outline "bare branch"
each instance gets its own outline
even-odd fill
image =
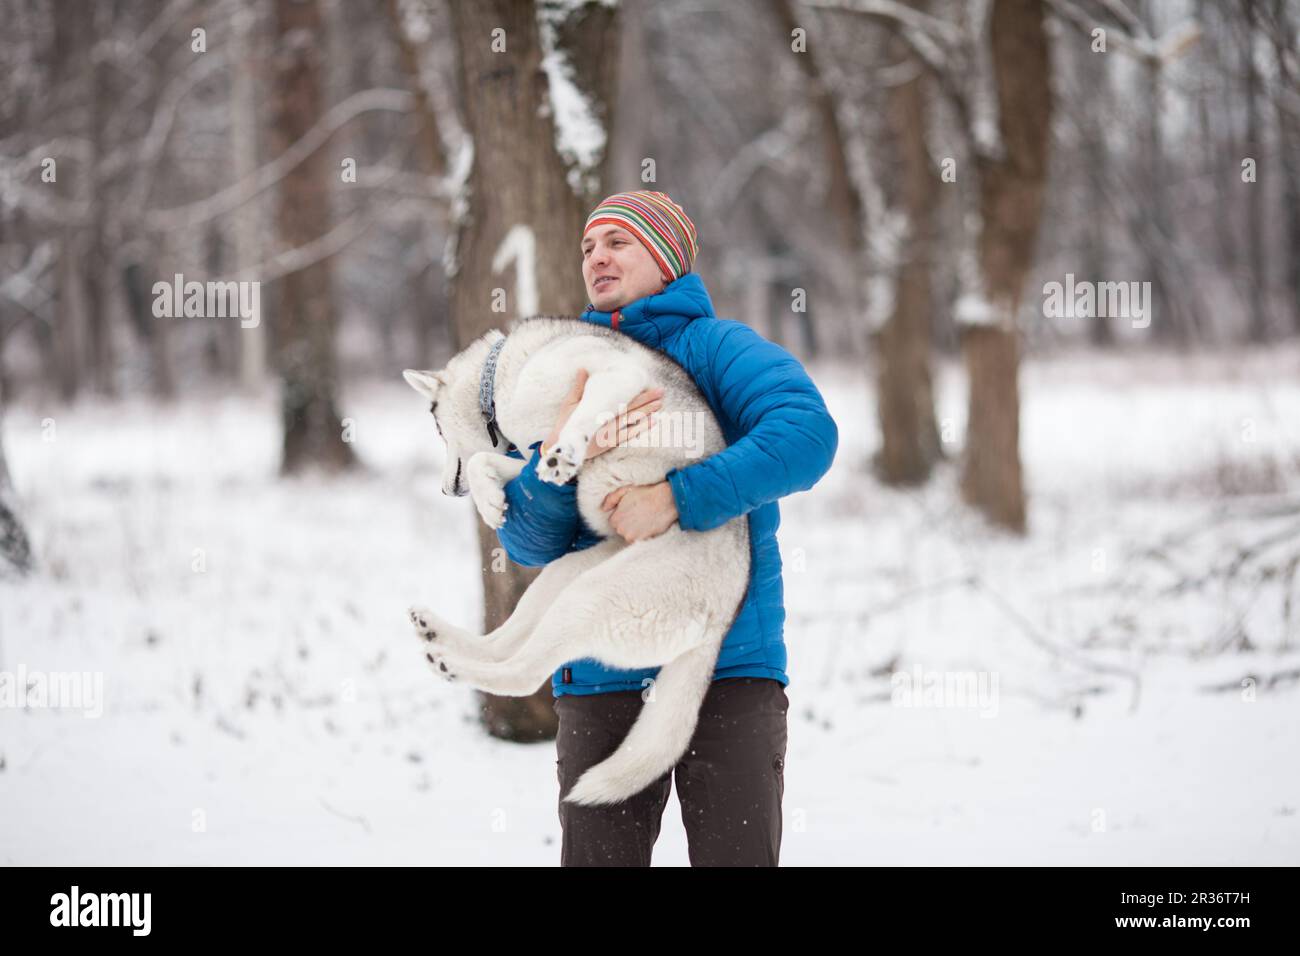
[[[958,126],[973,155],[986,152],[977,136],[967,95],[957,74],[962,71],[953,68],[971,60],[961,29],[940,19],[890,0],[800,0],[805,6],[865,16],[874,19],[893,31],[905,41],[931,74],[955,112]]]
[[[157,178],[157,171],[181,103],[195,87],[214,72],[226,65],[223,51],[218,49],[207,55],[197,58],[178,83],[167,86],[167,93],[160,101],[152,119],[150,126],[137,151],[121,162],[132,166],[137,174],[126,203],[129,218],[134,218],[143,207]],[[116,169],[108,169],[105,175],[111,175]]]
[[[1139,21],[1135,21],[1139,32],[1134,36],[1112,26],[1103,26],[1071,0],[1047,0],[1057,14],[1087,34],[1100,27],[1106,30],[1106,40],[1125,52],[1154,66],[1162,67],[1175,60],[1200,39],[1202,26],[1194,20],[1185,20],[1175,25],[1158,38],[1152,38]],[[1104,6],[1113,12],[1124,6],[1116,0],[1104,0]],[[1129,19],[1134,16],[1125,10]]]
[[[718,173],[709,194],[711,207],[720,215],[729,209],[757,170],[770,164],[803,142],[808,134],[809,116],[804,110],[786,111],[778,125],[764,132],[735,151],[730,159]]]
[[[1130,10],[1122,0],[1095,0],[1099,5],[1110,13],[1117,20],[1126,26],[1133,36],[1139,40],[1151,40],[1150,35],[1140,18]]]
[[[169,209],[152,211],[145,216],[145,223],[150,228],[166,232],[191,228],[218,216],[230,213],[260,193],[274,185],[325,144],[335,132],[360,115],[373,111],[411,112],[416,98],[408,91],[379,88],[358,92],[330,109],[308,132],[272,162],[261,167],[252,175],[200,201]]]
[[[940,19],[892,0],[802,0],[805,6],[833,9],[860,14],[887,23],[894,29],[903,33],[905,38],[932,67],[943,68],[952,49],[961,44],[961,33],[956,27]]]

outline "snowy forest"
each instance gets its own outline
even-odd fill
[[[780,501],[790,705],[782,862],[791,865],[896,864],[1274,865],[1300,862],[1300,63],[1299,0],[0,0],[0,864],[554,864],[558,859],[553,692],[498,698],[430,676],[405,614],[416,603],[488,632],[506,619],[539,570],[511,563],[469,500],[440,493],[445,447],[402,369],[437,369],[477,337],[525,316],[584,312],[579,240],[590,209],[617,190],[662,190],[691,212],[701,240],[696,266],[720,315],[746,324],[802,361],[840,429],[835,464],[815,488]],[[674,803],[665,814],[655,863],[684,865],[687,845]]]

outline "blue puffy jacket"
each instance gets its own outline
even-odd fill
[[[689,272],[657,294],[634,301],[620,310],[617,330],[667,354],[688,371],[718,419],[728,448],[668,473],[682,529],[704,532],[741,515],[749,515],[751,570],[746,598],[721,648],[713,679],[747,676],[773,678],[788,685],[783,629],[785,616],[780,557],[776,535],[780,520],[777,498],[811,488],[830,467],[838,444],[838,431],[817,389],[797,359],[741,322],[717,318],[703,281]],[[575,486],[544,483],[536,476],[540,442],[536,442],[521,474],[506,484],[507,519],[497,535],[508,556],[518,564],[539,567],[600,540],[578,516]],[[617,670],[587,658],[563,665],[553,676],[553,694],[589,694],[641,688],[659,669]],[[611,328],[611,315],[588,306],[582,319]]]

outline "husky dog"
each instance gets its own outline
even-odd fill
[[[687,372],[665,355],[613,330],[577,319],[542,317],[513,322],[508,336],[495,329],[473,342],[439,371],[404,371],[407,382],[429,399],[437,428],[447,444],[442,491],[454,495],[471,494],[482,519],[494,529],[509,520],[503,488],[526,464],[503,453],[512,444],[523,451],[548,437],[579,368],[589,373],[582,397],[538,468],[539,479],[560,485],[577,476],[576,500],[581,519],[605,540],[550,562],[521,597],[511,617],[492,633],[480,636],[446,622],[432,611],[413,607],[409,613],[434,673],[497,695],[529,696],[565,662],[588,657],[619,669],[661,667],[632,730],[612,755],[584,773],[564,799],[580,805],[616,804],[636,794],[672,768],[689,746],[721,646],[746,593],[750,567],[749,524],[743,516],[707,532],[683,531],[677,523],[658,536],[628,544],[612,530],[601,501],[617,487],[662,482],[670,470],[724,449],[725,441],[714,415]],[[597,428],[649,387],[663,388],[663,414],[643,435],[585,462],[583,457]],[[692,448],[665,439],[664,419],[670,412],[697,421]]]

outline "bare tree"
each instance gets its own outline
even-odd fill
[[[103,394],[114,394],[112,337],[107,292],[103,285],[110,268],[106,243],[106,216],[101,166],[107,147],[106,119],[110,92],[107,58],[95,54],[98,40],[110,33],[112,9],[98,4],[91,15],[76,19],[82,29],[90,33],[84,44],[90,62],[83,74],[87,87],[89,156],[83,177],[84,199],[89,209],[89,224],[77,255],[84,292],[89,333],[90,367],[95,388]]]
[[[1106,53],[1092,52],[1091,44],[1071,43],[1076,78],[1075,101],[1079,139],[1083,203],[1078,224],[1082,232],[1083,273],[1090,280],[1101,281],[1107,276],[1110,262],[1108,232],[1113,223],[1107,214],[1108,194],[1113,187],[1111,178],[1113,171],[1106,131],[1114,110],[1111,82],[1111,59]],[[1088,338],[1098,348],[1107,348],[1116,344],[1112,320],[1105,309],[1095,308],[1088,318]]]
[[[812,105],[818,119],[827,162],[826,210],[832,211],[831,220],[847,256],[860,265],[863,260],[864,211],[861,195],[852,175],[845,133],[837,111],[834,94],[826,80],[819,59],[819,52],[815,43],[794,57],[805,79]],[[791,0],[778,0],[773,9],[784,36],[788,38],[799,25]]]
[[[398,60],[405,82],[415,95],[417,164],[426,176],[445,178],[449,172],[449,156],[455,152],[443,138],[442,125],[452,126],[456,113],[450,102],[432,43],[418,41],[413,34],[431,41],[438,24],[434,23],[435,10],[419,0],[385,0],[385,12],[398,55]],[[435,238],[430,222],[418,223],[418,241],[412,244],[416,265],[407,275],[408,299],[420,305],[409,315],[414,328],[415,354],[423,361],[431,361],[435,329],[443,334],[444,353],[450,349],[451,324],[444,315],[438,318],[427,306],[437,283],[444,279],[438,257],[427,254]],[[439,215],[438,234],[446,233],[451,217],[447,203],[440,203],[437,209]],[[449,19],[450,13],[440,5],[436,11]]]
[[[33,558],[28,537],[18,515],[17,504],[9,474],[2,441],[0,441],[0,575],[11,570],[20,574],[28,573],[33,568]],[[3,421],[4,399],[0,393],[0,421]]]
[[[260,62],[254,51],[253,35],[257,6],[242,6],[233,16],[232,24],[238,61],[230,71],[230,135],[232,168],[237,181],[248,180],[254,175],[259,153],[259,111],[257,107],[257,86],[261,75]],[[239,328],[237,332],[239,379],[242,388],[250,392],[257,391],[267,376],[268,329],[261,323],[253,328]],[[233,258],[236,269],[247,269],[260,260],[264,245],[259,242],[258,214],[253,204],[247,203],[234,213],[232,226]],[[260,281],[254,273],[247,281]]]
[[[897,35],[889,45],[900,66],[912,69],[911,76],[889,88],[885,110],[892,146],[888,178],[898,186],[890,191],[901,214],[902,235],[895,251],[892,310],[877,335],[878,361],[878,409],[882,438],[878,467],[882,480],[890,484],[918,484],[928,479],[933,464],[941,457],[942,447],[935,417],[931,368],[932,286],[935,217],[940,185],[927,142],[928,108],[928,80],[921,61]]]
[[[981,228],[977,247],[981,284],[979,321],[964,326],[962,343],[969,379],[969,413],[961,486],[964,498],[1001,526],[1022,533],[1027,525],[1019,444],[1020,403],[1018,381],[1019,353],[1018,315],[1028,274],[1033,262],[1046,185],[1052,108],[1050,51],[1042,0],[994,0],[990,17],[990,45],[1001,155],[978,154]]]
[[[288,273],[279,280],[279,306],[276,317],[276,357],[281,378],[281,412],[283,423],[283,472],[292,473],[313,465],[334,469],[350,467],[355,461],[351,446],[343,440],[340,419],[335,407],[336,363],[334,348],[335,322],[331,259],[327,255]],[[317,0],[276,0],[275,109],[272,136],[278,153],[282,154],[302,139],[322,115],[322,51],[325,47],[324,24]],[[330,232],[330,192],[332,171],[326,154],[317,148],[285,176],[280,185],[276,220],[281,241],[288,247],[302,247]]]
[[[1177,288],[1174,257],[1170,248],[1173,239],[1168,185],[1169,165],[1163,134],[1165,88],[1162,65],[1158,58],[1143,59],[1140,64],[1145,85],[1139,132],[1144,163],[1140,195],[1140,211],[1134,221],[1145,260],[1143,274],[1151,277],[1153,301],[1161,304],[1152,321],[1152,331],[1156,338],[1165,341],[1186,342],[1191,336],[1195,322],[1181,305],[1182,296]]]
[[[573,145],[556,119],[554,81],[574,84],[567,94],[585,99],[591,122],[608,131],[618,28],[617,10],[593,1],[568,8],[507,0],[452,0],[463,119],[473,142],[473,159],[455,240],[451,301],[456,349],[513,317],[541,311],[577,314],[585,306],[578,243],[585,212],[599,188],[601,156],[567,157],[560,152]],[[493,630],[507,618],[536,572],[505,562],[497,536],[476,519],[483,571],[486,630]],[[527,699],[484,696],[484,719],[491,734],[511,739],[534,740],[554,733],[555,719],[549,687]],[[507,303],[507,315],[492,311],[494,300]]]
[[[1260,344],[1267,339],[1269,332],[1265,297],[1267,290],[1267,265],[1265,251],[1265,207],[1264,183],[1258,179],[1248,184],[1247,242],[1249,274],[1248,293],[1250,308],[1248,327],[1250,340]],[[1240,32],[1243,64],[1245,69],[1246,125],[1245,153],[1258,165],[1265,163],[1262,153],[1262,113],[1264,96],[1255,47],[1261,33],[1259,25],[1260,13],[1258,0],[1242,0],[1243,21]]]
[[[1174,159],[1166,143],[1164,124],[1168,86],[1166,71],[1170,61],[1200,36],[1197,30],[1184,32],[1180,23],[1179,30],[1157,38],[1157,5],[1149,0],[1141,5],[1141,16],[1117,0],[1102,6],[1115,25],[1106,34],[1122,49],[1136,55],[1144,93],[1137,119],[1137,138],[1141,160],[1131,206],[1130,227],[1143,257],[1142,274],[1150,277],[1153,303],[1152,334],[1159,341],[1184,345],[1203,332],[1206,322],[1196,289],[1194,268],[1187,262],[1181,238],[1175,228],[1170,185],[1173,178]]]
[[[1291,302],[1290,312],[1294,331],[1300,334],[1300,45],[1297,40],[1297,31],[1300,27],[1293,19],[1293,11],[1289,9],[1287,0],[1273,0],[1266,26],[1273,50],[1277,71],[1273,92],[1280,156],[1284,226],[1283,248],[1286,290]]]
[[[884,108],[888,126],[882,151],[887,157],[877,175],[899,187],[883,190],[873,203],[865,202],[850,160],[849,136],[835,100],[853,96],[829,82],[816,42],[794,58],[802,70],[819,123],[828,161],[826,211],[836,230],[840,251],[858,285],[850,291],[849,300],[859,306],[865,290],[861,277],[879,272],[890,287],[888,313],[874,337],[877,372],[877,406],[883,441],[876,463],[882,480],[893,485],[923,483],[942,451],[934,415],[930,360],[932,304],[931,295],[931,257],[937,182],[926,140],[927,108],[925,67],[906,42],[895,36],[889,50],[894,69],[912,69],[911,77],[893,82],[886,94]],[[874,216],[901,220],[901,236],[894,245],[880,239],[880,224],[868,221]],[[791,3],[783,0],[774,6],[781,29],[791,35],[798,25]],[[821,4],[816,6],[892,18],[867,4]],[[852,113],[861,127],[877,110],[859,103]],[[901,17],[925,8],[923,0],[893,6]],[[875,247],[888,250],[869,258],[866,237],[876,233]],[[872,138],[872,131],[860,127],[851,131],[859,137]]]

